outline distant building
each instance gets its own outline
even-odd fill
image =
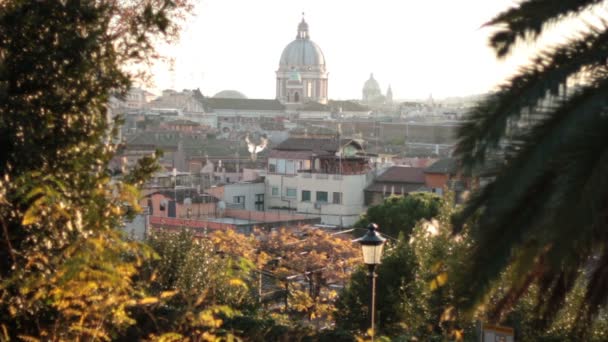
[[[217,93],[212,97],[217,98],[223,98],[242,99],[247,99],[247,97],[242,93],[238,91],[234,90],[224,90]]]
[[[117,107],[129,109],[141,109],[146,107],[147,103],[153,99],[155,95],[141,88],[131,88],[123,99],[115,99],[117,102]]]
[[[322,51],[319,46],[310,40],[308,23],[303,19],[298,26],[296,39],[287,45],[284,49],[280,57],[279,68],[276,72],[276,99],[284,104],[297,107],[300,104],[312,101],[327,105],[328,99],[328,74],[326,67],[325,58]]]
[[[364,84],[362,91],[362,102],[366,104],[382,104],[384,101],[384,96],[383,96],[379,85],[377,81],[374,77],[372,72],[369,78]]]
[[[386,92],[386,95],[383,95],[379,84],[375,78],[371,73],[369,78],[364,84],[362,91],[362,103],[369,106],[376,108],[382,107],[382,108],[386,109],[391,107],[393,103],[393,92],[391,86],[389,85]]]
[[[163,90],[163,91],[161,96],[150,102],[147,106],[154,109],[177,109],[180,113],[180,115],[184,113],[195,114],[204,114],[205,112],[203,105],[199,100],[202,96],[198,90],[184,90],[180,92],[170,89]]]

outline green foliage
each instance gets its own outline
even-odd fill
[[[389,236],[396,237],[403,233],[408,237],[416,223],[421,219],[430,219],[438,214],[440,203],[440,197],[433,193],[413,193],[406,196],[392,196],[386,199],[383,204],[370,207],[367,212],[354,226],[364,228],[372,222],[379,224],[380,232]]]
[[[403,231],[397,244],[389,245],[381,264],[377,268],[377,318],[379,331],[390,336],[399,336],[406,340],[414,338],[421,340],[442,340],[465,328],[469,331],[472,325],[445,314],[450,308],[453,298],[453,288],[455,280],[448,278],[451,271],[459,268],[463,260],[462,252],[466,243],[461,239],[454,239],[451,235],[451,228],[448,220],[453,207],[448,195],[442,200],[438,201],[436,215],[438,220],[429,221],[422,219],[415,224],[407,239]],[[348,285],[341,294],[337,303],[335,315],[338,327],[352,331],[365,331],[369,324],[368,314],[370,289],[367,271],[362,268],[353,274]]]
[[[498,320],[516,304],[532,286],[538,286],[537,317],[541,323],[548,327],[581,280],[584,285],[584,298],[575,314],[577,323],[571,327],[584,340],[600,310],[608,304],[608,289],[605,275],[608,271],[608,224],[604,216],[608,208],[608,145],[605,135],[608,125],[606,93],[608,86],[606,55],[608,51],[608,29],[603,21],[597,25],[589,24],[594,13],[587,11],[594,6],[605,6],[607,1],[553,1],[527,0],[498,15],[488,24],[497,28],[490,41],[498,56],[506,56],[518,41],[534,42],[551,25],[575,31],[561,42],[551,47],[539,49],[534,59],[472,110],[468,119],[459,130],[459,140],[455,152],[465,169],[472,169],[493,160],[501,167],[493,181],[475,193],[455,220],[456,231],[461,231],[462,223],[478,214],[477,223],[468,231],[474,240],[467,269],[469,280],[459,291],[460,306],[470,313],[488,303],[489,295],[507,269],[513,279],[502,300],[496,301],[490,316],[492,320]],[[562,22],[565,17],[582,25]]]
[[[111,142],[113,129],[108,121],[107,106],[111,92],[122,96],[129,90],[132,76],[123,69],[127,65],[144,61],[153,55],[152,42],[173,36],[177,28],[174,19],[184,14],[188,2],[167,0],[119,2],[95,1],[30,1],[8,0],[0,2],[0,301],[0,326],[6,339],[83,340],[112,340],[136,321],[128,314],[132,308],[143,305],[149,300],[145,292],[133,284],[139,268],[152,254],[149,248],[126,240],[118,230],[128,213],[137,208],[137,185],[152,168],[140,170],[137,176],[122,182],[111,180],[106,167],[116,148]]]

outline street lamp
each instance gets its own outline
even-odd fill
[[[358,242],[361,245],[364,262],[368,267],[369,271],[371,294],[369,313],[371,321],[371,339],[374,340],[375,330],[375,305],[376,279],[377,275],[375,272],[376,265],[380,264],[384,245],[386,239],[381,236],[377,231],[379,226],[373,222],[368,225],[368,232],[362,237],[354,241]]]

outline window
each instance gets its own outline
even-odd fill
[[[328,201],[328,192],[324,191],[317,191],[316,194],[316,201],[318,202],[322,202],[327,203]]]
[[[301,199],[301,201],[306,202],[310,202],[311,200],[311,192],[308,190],[302,190]]]
[[[245,202],[245,196],[233,196],[233,203],[238,204],[244,204]]]
[[[286,197],[296,198],[295,197],[297,196],[297,189],[293,188],[286,188]]]
[[[342,193],[340,192],[333,192],[332,201],[333,199],[333,204],[342,204]]]
[[[287,160],[286,163],[286,168],[285,173],[288,174],[295,174],[295,170],[294,161],[292,160]]]
[[[264,211],[264,194],[256,194],[255,197],[255,210],[260,211]]]
[[[277,171],[275,172],[283,174],[285,173],[286,165],[286,160],[282,159],[278,159],[277,162]]]
[[[268,166],[268,172],[274,173],[275,171],[276,173],[277,166],[276,168],[276,163],[277,163],[276,159],[269,159]]]
[[[273,186],[271,190],[271,195],[273,196],[277,196],[281,195],[279,193],[279,188],[274,186]]]

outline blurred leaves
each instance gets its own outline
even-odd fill
[[[539,42],[543,34],[555,28],[566,32],[555,45],[538,47],[533,58],[471,110],[467,119],[460,127],[455,152],[463,171],[496,165],[486,186],[478,188],[455,218],[455,232],[460,232],[465,221],[476,220],[467,232],[475,243],[468,249],[469,261],[462,269],[468,276],[468,282],[457,289],[460,307],[471,315],[478,308],[492,307],[490,318],[496,320],[502,318],[538,286],[536,309],[537,328],[541,330],[550,327],[581,281],[585,290],[578,309],[571,312],[577,323],[571,326],[577,340],[585,340],[595,331],[592,327],[608,305],[605,275],[608,268],[608,221],[605,216],[608,209],[608,145],[604,135],[608,127],[608,102],[605,95],[608,90],[608,69],[605,64],[608,48],[608,26],[602,14],[607,2],[599,0],[575,1],[526,0],[499,14],[486,25],[496,29],[489,42],[499,57],[505,57],[520,41]],[[491,302],[491,292],[502,298]]]

